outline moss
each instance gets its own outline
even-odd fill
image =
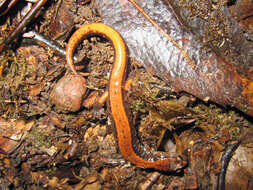
[[[228,130],[229,133],[231,138],[238,138],[241,136],[241,132],[243,127],[248,127],[248,122],[244,118],[234,111],[233,110],[227,111],[218,107],[217,106],[212,104],[210,105],[199,104],[193,108],[194,111],[199,114],[200,119],[195,125],[196,127],[200,127],[204,129],[207,127],[213,127],[218,133],[218,131],[222,131],[223,129]]]
[[[36,127],[32,127],[31,131],[30,132],[26,137],[26,139],[31,142],[32,142],[33,145],[37,147],[41,147],[50,148],[52,145],[51,141],[52,137],[53,136],[49,133],[45,131],[40,130]]]

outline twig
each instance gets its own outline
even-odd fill
[[[0,53],[2,52],[5,47],[6,46],[10,44],[17,35],[21,33],[23,29],[33,18],[38,12],[38,10],[48,1],[46,0],[38,0],[37,3],[35,3],[31,10],[26,14],[22,20],[17,26],[14,30],[15,31],[10,32],[10,35],[6,38],[2,44],[0,44]]]
[[[66,50],[57,43],[56,41],[52,40],[45,36],[35,31],[30,31],[28,32],[23,34],[23,38],[35,40],[37,44],[44,47],[47,46],[45,47],[49,47],[51,48],[57,52],[61,55],[66,56]],[[78,61],[77,57],[75,56],[73,57],[74,61]]]
[[[156,21],[151,18],[141,7],[135,0],[128,0],[132,5],[138,9],[138,11],[142,13],[145,18],[161,33],[170,41],[179,49],[185,58],[192,67],[193,69],[195,66],[195,64],[194,63],[188,55],[180,45],[169,35],[158,25]]]
[[[142,190],[146,190],[151,189],[152,185],[158,180],[161,175],[162,174],[158,172],[154,172],[150,174],[145,182],[141,184],[139,189]]]
[[[241,142],[242,141],[239,141],[233,144],[229,145],[223,154],[221,160],[221,171],[218,178],[217,186],[216,190],[225,190],[225,181],[227,168],[230,161],[232,157],[232,153],[237,149]]]
[[[14,0],[10,2],[9,3],[6,9],[1,13],[0,12],[0,16],[1,16],[7,13],[12,6],[14,6],[14,4],[19,0]],[[4,5],[3,4],[7,1],[1,1],[0,3],[0,7]]]

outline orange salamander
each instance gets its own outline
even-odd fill
[[[73,58],[73,54],[77,46],[81,40],[90,36],[101,36],[111,41],[113,47],[115,52],[113,68],[111,72],[109,83],[109,92],[108,103],[110,110],[111,116],[116,129],[117,140],[120,151],[124,158],[139,167],[144,168],[151,168],[163,171],[173,171],[181,169],[186,165],[186,161],[182,160],[179,156],[170,156],[164,152],[154,151],[150,151],[142,146],[135,135],[135,130],[129,120],[127,112],[126,112],[123,99],[124,99],[124,87],[127,62],[128,57],[127,48],[123,39],[119,33],[116,30],[109,26],[101,23],[91,23],[93,24],[88,24],[81,27],[72,35],[67,45],[66,54],[67,63],[74,74],[78,74],[77,73],[74,67]]]

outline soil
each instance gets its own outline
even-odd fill
[[[221,170],[225,167],[222,161],[225,156],[234,158],[226,171],[226,185],[231,189],[252,189],[253,163],[253,131],[252,118],[233,108],[225,108],[219,105],[201,100],[185,92],[177,93],[171,90],[170,86],[152,72],[144,69],[134,58],[130,57],[127,78],[132,80],[132,84],[126,91],[125,103],[135,126],[138,137],[143,144],[159,150],[186,156],[189,163],[187,167],[178,172],[161,172],[150,169],[139,168],[125,160],[118,150],[115,132],[106,103],[98,104],[97,100],[106,90],[114,58],[114,51],[111,43],[102,37],[94,36],[85,39],[79,46],[76,54],[78,61],[76,67],[81,78],[75,80],[66,64],[65,57],[61,55],[54,49],[45,46],[41,46],[35,41],[25,42],[21,35],[0,55],[0,189],[150,189],[215,189],[219,183]],[[43,9],[27,28],[26,31],[35,30],[65,47],[72,33],[80,26],[87,23],[98,22],[102,21],[91,1],[48,1]],[[28,3],[19,1],[6,15],[1,17],[0,28],[0,43],[4,40],[22,18],[19,17]],[[72,86],[81,85],[78,89],[84,86],[78,99],[69,99],[65,96],[72,97],[73,90],[61,92],[55,92],[56,87],[66,85]],[[213,29],[209,31],[211,38],[217,37],[218,31]],[[232,145],[238,143],[239,148],[228,153]],[[200,4],[197,9],[191,9],[196,14],[200,14]],[[77,107],[73,107],[73,101],[78,102]],[[209,27],[213,27],[214,23],[210,23]],[[217,5],[216,1],[209,1]],[[240,173],[240,177],[233,174]]]

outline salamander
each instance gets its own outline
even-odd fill
[[[184,167],[187,163],[181,157],[177,156],[172,156],[167,154],[163,152],[155,151],[151,151],[140,144],[135,134],[136,134],[135,130],[128,116],[124,103],[124,88],[126,71],[128,62],[128,54],[126,45],[122,37],[116,30],[109,26],[101,23],[91,23],[93,24],[88,24],[81,27],[76,31],[74,33],[69,40],[66,50],[66,55],[67,63],[73,73],[77,74],[74,66],[73,59],[73,55],[76,48],[80,41],[87,37],[96,35],[101,36],[107,39],[111,42],[115,52],[114,57],[114,62],[109,81],[108,96],[108,103],[112,120],[116,129],[116,133],[119,149],[124,158],[139,167],[144,168],[151,168],[163,171],[173,171],[178,170]]]

